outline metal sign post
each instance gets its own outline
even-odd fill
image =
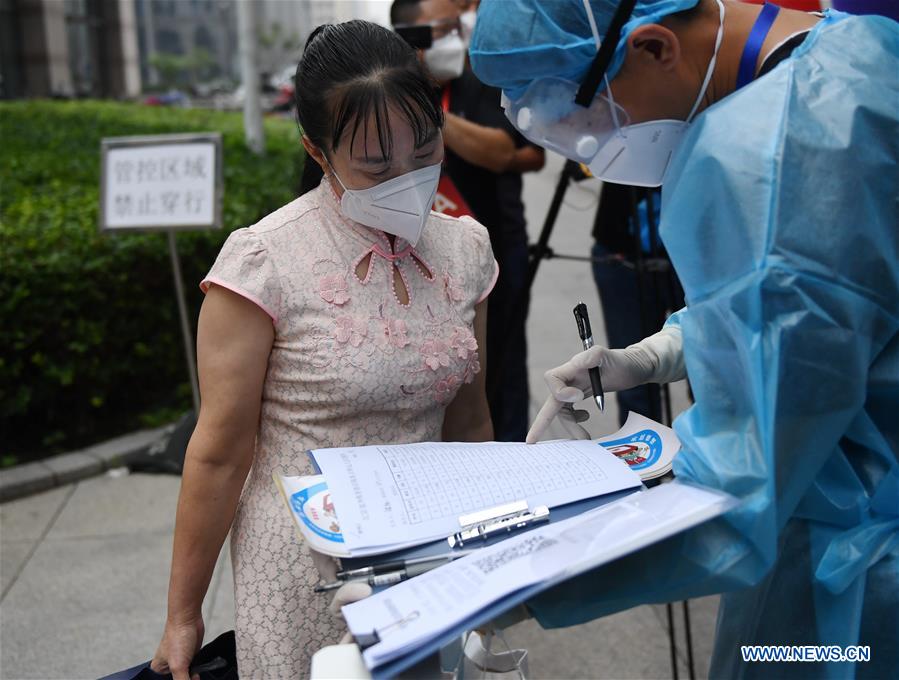
[[[199,415],[200,402],[195,354],[191,331],[189,326],[183,280],[178,256],[174,231],[168,230],[167,235],[178,304],[179,314],[192,393],[194,412]]]
[[[109,138],[101,141],[101,183],[100,230],[104,232],[131,231],[166,231],[195,414],[199,414],[200,403],[194,343],[188,317],[184,285],[176,243],[176,231],[221,228],[223,183],[221,136],[216,133]]]

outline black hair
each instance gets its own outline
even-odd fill
[[[366,136],[369,117],[374,116],[381,151],[385,157],[390,157],[393,143],[389,122],[388,106],[392,105],[401,112],[413,131],[416,146],[424,145],[443,125],[443,114],[438,87],[420,63],[414,50],[401,38],[391,31],[371,22],[354,20],[342,23],[322,25],[315,29],[307,41],[295,74],[295,97],[298,121],[304,134],[317,146],[325,152],[336,150],[346,132],[350,131],[350,146],[354,144],[360,126]]]
[[[410,24],[415,22],[418,18],[420,14],[420,6],[421,0],[394,0],[391,5],[390,12],[390,21],[393,26],[401,24]]]

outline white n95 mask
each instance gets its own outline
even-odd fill
[[[701,103],[712,77],[723,35],[724,5],[719,1],[719,26],[713,54],[699,92],[686,120],[660,120],[631,124],[626,111],[615,103],[607,78],[605,92],[596,95],[588,108],[575,103],[580,84],[562,78],[550,77],[536,80],[514,101],[504,95],[500,100],[506,115],[515,127],[529,140],[568,158],[587,165],[594,176],[607,182],[648,187],[660,187],[671,159]],[[598,34],[593,34],[599,44]]]
[[[424,51],[424,61],[429,71],[434,78],[440,81],[452,80],[461,76],[464,70],[466,51],[466,45],[457,31],[452,32],[434,41],[431,47]]]
[[[460,14],[461,36],[467,50],[470,45],[471,37],[472,37],[477,18],[477,14],[476,10],[469,10]]]
[[[367,189],[348,189],[332,167],[331,171],[344,190],[340,203],[342,213],[348,218],[369,227],[375,228],[402,238],[414,247],[418,242],[434,201],[440,177],[441,167],[439,163],[398,176]]]

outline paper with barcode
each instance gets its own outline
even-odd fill
[[[531,508],[541,505],[553,507],[641,486],[640,477],[607,450],[590,441],[556,441],[530,445],[519,443],[430,443],[323,449],[312,452],[340,513],[343,538],[351,554],[374,547],[413,542],[423,543],[444,538],[459,530],[459,516],[525,499]]]
[[[675,482],[631,495],[572,518],[512,537],[343,608],[343,613],[353,636],[378,632],[382,641],[363,652],[367,668],[372,669],[399,658],[453,627],[465,623],[489,605],[532,585],[556,583],[640,549],[723,513],[735,503],[734,499],[726,494]]]

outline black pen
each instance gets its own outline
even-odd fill
[[[573,311],[577,322],[579,336],[582,342],[584,350],[587,350],[594,346],[594,342],[586,305],[582,302],[578,302]],[[604,392],[602,384],[600,372],[598,367],[592,367],[588,371],[594,399],[600,411],[604,411]]]
[[[326,592],[337,589],[348,583],[366,583],[373,587],[391,586],[419,575],[451,561],[445,558],[442,560],[416,564],[400,570],[370,575],[366,577],[359,577],[339,580],[331,583],[317,586],[313,589],[315,593]]]
[[[472,551],[460,551],[453,553],[423,557],[383,564],[376,567],[367,567],[338,573],[338,581],[314,587],[314,592],[326,592],[340,588],[344,584],[354,582],[367,583],[373,587],[389,586],[419,575],[450,562],[467,554]],[[390,571],[381,571],[382,567],[390,567]]]
[[[343,579],[327,584],[316,586],[313,592],[320,593],[335,590],[348,583],[366,583],[373,587],[390,586],[410,578],[408,571],[404,569],[395,571],[378,574],[373,574],[366,577]]]
[[[408,559],[403,559],[355,569],[338,571],[336,575],[339,580],[364,578],[373,575],[386,573],[403,570],[410,566],[418,564],[448,560],[452,560],[467,554],[468,551],[456,551],[458,552],[426,556]]]

